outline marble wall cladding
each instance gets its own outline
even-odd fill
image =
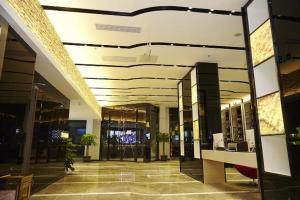
[[[193,136],[194,140],[199,140],[199,124],[198,120],[196,121],[194,121],[193,124]]]
[[[27,26],[28,28],[35,36],[52,57],[58,64],[62,72],[70,77],[68,80],[74,84],[78,88],[76,88],[89,105],[98,113],[100,112],[100,107],[95,98],[84,79],[82,77],[79,71],[73,62],[61,41],[53,26],[47,16],[40,4],[38,0],[6,0],[12,8],[16,11],[19,16]]]
[[[283,134],[285,132],[284,129],[283,119],[281,103],[280,97],[280,93],[279,92],[257,99],[257,104],[259,123],[260,131],[261,135],[279,134]]]
[[[185,147],[184,149],[185,145],[183,140],[181,141],[180,142],[180,155],[183,156],[185,155]]]
[[[197,90],[197,85],[194,85],[192,88],[191,95],[192,93],[192,104],[197,103],[198,99]]]
[[[251,34],[250,39],[251,46],[252,58],[253,66],[255,66],[269,58],[274,55],[273,41],[270,20],[268,20],[260,27],[253,33]]]
[[[179,98],[179,111],[183,111],[183,98],[181,95]]]
[[[180,140],[183,141],[184,141],[184,127],[182,124],[180,127]]]
[[[195,85],[197,82],[196,69],[195,67],[191,72],[191,86]]]

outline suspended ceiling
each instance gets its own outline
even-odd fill
[[[234,100],[244,98],[249,92],[248,75],[247,75],[241,12],[241,8],[248,0],[193,0],[187,1],[169,0],[73,0],[39,0],[73,60],[102,106],[123,104],[142,103],[163,104],[170,107],[177,106],[177,84],[196,62],[211,62],[219,64],[221,103],[229,103]]]

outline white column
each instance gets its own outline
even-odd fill
[[[165,106],[161,105],[160,107],[159,116],[159,132],[168,133],[169,133],[169,108]],[[169,159],[170,157],[170,143],[168,142],[169,143],[165,143],[165,152]],[[163,146],[162,142],[160,142],[159,147],[159,155],[163,155]]]
[[[101,122],[100,120],[88,119],[87,118],[86,129],[86,133],[91,133],[97,136],[96,141],[97,144],[94,146],[90,146],[89,151],[89,156],[91,156],[91,160],[99,160],[100,152],[100,136]],[[85,149],[85,154],[86,152],[86,147]]]
[[[86,133],[92,133],[96,135],[97,136],[96,141],[96,146],[91,146],[89,149],[89,156],[90,154],[92,160],[99,160],[100,155],[100,139],[101,119],[99,116],[95,115],[93,111],[88,107],[86,103],[81,100],[71,100],[70,104],[70,108],[69,119],[72,120],[86,120]],[[86,150],[85,148],[85,152],[86,154]]]

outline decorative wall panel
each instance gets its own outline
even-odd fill
[[[185,146],[184,143],[184,127],[182,124],[180,127],[180,153],[181,151],[180,155],[183,156],[185,155],[184,146]]]
[[[199,122],[198,121],[194,121],[193,124],[193,130],[194,140],[199,140]]]
[[[36,37],[40,41],[43,46],[49,53],[52,57],[58,64],[62,73],[70,77],[68,80],[73,82],[73,84],[78,88],[76,88],[85,100],[96,112],[100,114],[100,107],[94,96],[75,65],[63,45],[60,39],[53,26],[46,15],[38,0],[6,0],[9,4],[17,13],[30,30]]]
[[[280,96],[279,92],[257,99],[257,105],[259,121],[260,131],[261,135],[279,134],[283,134],[284,132],[284,128],[282,112]]]
[[[198,102],[197,97],[198,96],[197,93],[197,85],[193,85],[195,86],[192,86],[192,104],[193,104]]]
[[[251,34],[250,39],[251,44],[252,60],[253,66],[255,66],[269,58],[274,55],[273,41],[271,27],[270,20],[268,20],[260,27],[253,33]]]

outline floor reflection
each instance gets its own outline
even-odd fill
[[[179,172],[179,161],[145,163],[123,162],[112,161],[110,162],[84,163],[77,163],[75,172],[64,177],[33,195],[32,199],[37,200],[47,200],[53,199],[57,200],[78,199],[105,199],[109,200],[118,199],[145,199],[149,200],[160,199],[170,199],[174,200],[193,199],[247,199],[251,200],[260,199],[260,195],[257,191],[257,185],[253,184],[252,180],[242,177],[234,169],[229,169],[227,173],[227,179],[229,182],[225,185],[205,185]],[[47,184],[47,182],[35,182],[40,185]],[[244,181],[235,182],[234,180],[242,180]]]

